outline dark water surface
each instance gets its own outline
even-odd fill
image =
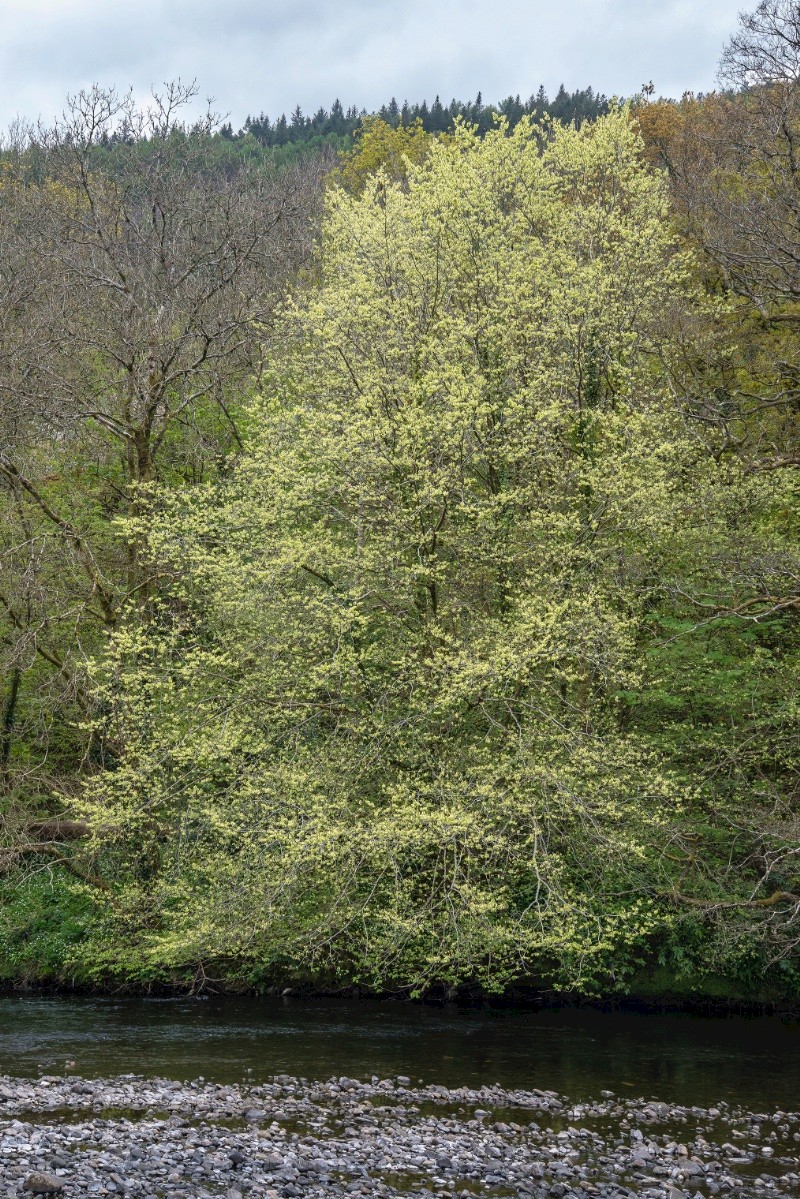
[[[757,1111],[778,1107],[800,1110],[800,1021],[773,1016],[714,1016],[606,1011],[584,1008],[486,1011],[372,1000],[216,998],[167,1000],[0,996],[0,1072],[20,1076],[68,1072],[92,1077],[127,1072],[223,1082],[259,1081],[279,1072],[318,1080],[341,1074],[363,1078],[404,1074],[423,1082],[455,1086],[499,1083],[505,1087],[555,1089],[575,1099],[597,1097],[604,1087],[623,1095],[706,1106],[722,1099]]]

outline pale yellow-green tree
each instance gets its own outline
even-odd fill
[[[698,507],[705,538],[725,537],[746,481],[727,477],[686,426],[673,382],[672,314],[694,304],[689,265],[674,245],[663,181],[642,163],[638,136],[624,111],[582,128],[499,127],[481,140],[468,127],[435,144],[402,186],[378,172],[358,197],[334,188],[328,198],[319,285],[284,314],[285,356],[250,412],[248,451],[231,480],[173,501],[156,492],[141,531],[159,568],[173,571],[172,597],[115,633],[110,658],[95,670],[106,719],[94,734],[108,764],[78,808],[96,830],[88,869],[115,888],[109,916],[120,950],[92,959],[102,969],[187,969],[233,959],[264,975],[328,977],[410,987],[477,981],[492,988],[531,974],[584,988],[632,969],[643,946],[675,918],[662,897],[675,873],[668,850],[691,790],[626,723],[624,697],[639,686],[641,633],[662,590],[666,560],[692,554],[685,531]],[[704,503],[724,484],[728,504]]]

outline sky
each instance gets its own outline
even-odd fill
[[[95,83],[133,89],[139,99],[168,79],[196,80],[202,97],[214,99],[214,107],[238,128],[248,115],[289,113],[298,102],[306,114],[337,99],[371,111],[395,96],[400,101],[470,99],[480,90],[486,102],[519,93],[525,99],[542,83],[552,96],[562,81],[569,90],[590,85],[608,95],[630,96],[652,79],[657,94],[674,96],[712,88],[722,47],[735,28],[741,0],[487,0],[335,0],[0,0],[0,130],[18,117],[50,120],[60,112],[66,96]]]

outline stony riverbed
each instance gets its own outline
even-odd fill
[[[473,1089],[415,1085],[407,1078],[314,1082],[281,1075],[259,1086],[186,1083],[130,1075],[91,1080],[71,1075],[25,1080],[0,1077],[0,1195],[63,1194],[63,1198],[126,1195],[134,1199],[280,1199],[347,1196],[528,1197],[535,1199],[611,1199],[633,1195],[659,1199],[796,1195],[800,1187],[800,1113],[779,1111],[752,1113],[723,1104],[711,1108],[684,1107],[603,1093],[593,1102],[575,1103],[551,1090],[509,1091],[496,1086]]]

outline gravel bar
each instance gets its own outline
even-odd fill
[[[344,1077],[317,1082],[281,1075],[262,1085],[223,1085],[124,1075],[102,1080],[69,1075],[24,1079],[0,1076],[0,1196],[60,1195],[64,1198],[125,1195],[133,1199],[332,1199],[339,1196],[410,1196],[464,1199],[481,1196],[541,1199],[707,1199],[711,1196],[795,1196],[800,1190],[800,1112],[753,1112],[722,1103],[710,1108],[688,1107],[602,1092],[595,1101],[575,1102],[553,1091],[413,1085],[407,1077],[362,1081]]]

